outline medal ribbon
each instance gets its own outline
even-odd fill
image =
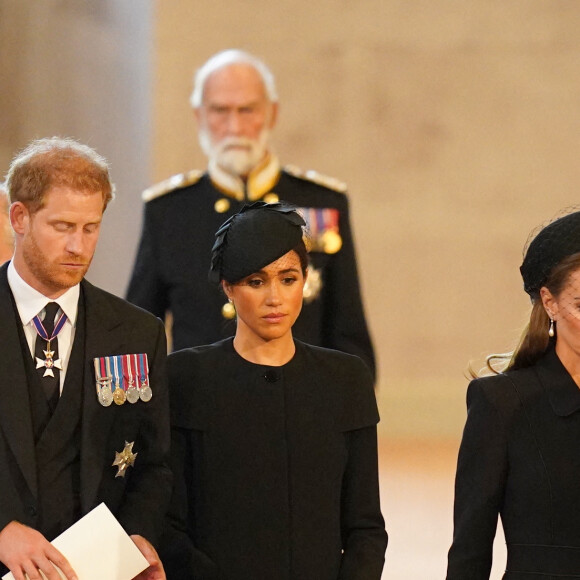
[[[115,389],[120,388],[124,389],[124,384],[122,372],[122,357],[118,355],[111,357],[113,360],[114,371],[115,385]],[[119,367],[121,367],[121,372],[119,372]]]
[[[101,388],[107,386],[107,383],[111,382],[112,378],[110,367],[110,357],[101,357],[99,358],[94,358],[93,360],[95,371],[97,394],[99,394]]]
[[[337,209],[328,208],[323,210],[325,217],[324,221],[325,223],[325,229],[326,229],[338,232],[339,228],[338,227],[338,217],[339,213]]]
[[[103,376],[101,372],[101,360],[103,359],[94,358],[93,361],[95,370],[96,384],[97,395],[99,394],[100,390],[100,380]]]
[[[321,237],[328,231],[339,233],[339,211],[334,208],[313,208],[304,207],[302,208],[297,208],[298,213],[302,216],[305,221],[307,231],[316,251],[324,250],[324,244]]]
[[[106,377],[110,379],[112,384],[113,375],[112,377],[111,362],[111,357],[104,357],[104,361],[106,372]]]
[[[309,217],[306,219],[310,234],[313,240],[317,240],[318,235],[319,231],[317,217],[315,208],[305,208],[305,214]]]
[[[134,354],[132,355],[131,356],[131,363],[132,373],[135,378],[135,386],[138,390],[140,388],[138,379],[139,373],[138,354]]]
[[[297,212],[301,215],[305,222],[306,229],[310,236],[315,237],[315,232],[313,232],[313,227],[314,229],[316,224],[313,225],[312,214],[312,208],[304,208],[300,207],[302,208],[297,208]]]
[[[60,317],[55,325],[52,333],[50,338],[43,324],[38,315],[33,318],[33,322],[36,328],[38,335],[42,338],[47,341],[50,346],[50,341],[54,339],[59,333],[62,329],[67,319],[66,313],[62,312]]]
[[[141,386],[147,386],[147,381],[149,372],[148,367],[148,362],[146,353],[139,354],[139,366],[140,374]]]
[[[131,355],[125,355],[122,357],[123,365],[123,374],[128,383],[128,387],[133,386],[133,374],[131,366]]]
[[[314,209],[315,214],[316,218],[316,223],[317,235],[319,232],[324,234],[325,228],[324,209]]]

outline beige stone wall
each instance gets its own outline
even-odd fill
[[[542,1],[364,0],[357,2],[256,1],[252,2],[217,0],[206,6],[186,0],[158,0],[155,45],[154,179],[205,164],[196,142],[194,121],[187,103],[193,70],[218,49],[242,46],[266,59],[278,77],[282,115],[273,140],[283,161],[319,170],[348,182],[366,307],[379,357],[382,430],[392,436],[419,435],[458,436],[464,419],[465,368],[471,358],[479,365],[485,353],[510,349],[525,321],[529,306],[518,273],[523,243],[533,227],[578,200],[580,120],[580,4]]]

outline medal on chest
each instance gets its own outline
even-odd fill
[[[147,353],[127,354],[93,358],[95,373],[97,396],[99,403],[104,407],[110,406],[113,402],[117,405],[123,405],[126,401],[133,405],[138,401],[148,402],[152,397],[152,392],[149,382],[149,374]]]

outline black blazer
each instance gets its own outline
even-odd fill
[[[492,558],[492,545],[500,513],[508,550],[507,572],[503,578],[517,580],[535,580],[540,577],[578,578],[580,574],[580,391],[552,348],[532,367],[472,381],[467,394],[468,415],[459,454],[455,490],[454,537],[449,556],[447,580],[481,580],[489,578]]]
[[[140,534],[154,543],[170,495],[171,477],[167,462],[169,443],[168,397],[165,376],[166,343],[163,325],[158,319],[83,280],[80,287],[85,300],[86,332],[84,363],[83,403],[81,427],[81,455],[80,496],[83,515],[104,501],[129,534]],[[18,326],[21,322],[13,308],[5,264],[0,269],[0,456],[0,529],[14,519],[34,528],[37,509],[37,470],[30,409],[23,354],[18,334]],[[147,352],[153,398],[147,403],[101,406],[97,399],[93,363],[94,357]],[[134,443],[133,451],[138,453],[134,467],[129,468],[125,477],[115,477],[118,468],[112,466],[116,453],[123,450],[126,441]]]

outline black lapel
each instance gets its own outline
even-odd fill
[[[96,382],[93,364],[93,358],[126,352],[126,348],[121,317],[115,310],[106,293],[91,285],[86,281],[82,281],[81,288],[84,297],[85,325],[84,382],[81,451],[81,504],[84,513],[92,508],[105,470],[113,461],[115,457],[106,457],[106,443],[118,409],[114,404],[106,408],[100,405],[97,398]]]
[[[37,496],[36,466],[33,433],[27,381],[22,350],[19,337],[17,324],[22,324],[13,305],[13,298],[7,280],[7,263],[0,268],[0,344],[2,348],[0,360],[0,426],[33,495]]]

